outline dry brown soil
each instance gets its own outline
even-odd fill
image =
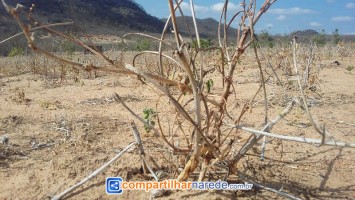
[[[0,145],[0,199],[46,199],[50,196],[57,194],[81,180],[106,162],[134,140],[130,124],[134,119],[124,107],[112,99],[114,91],[122,96],[127,105],[141,115],[144,108],[150,107],[155,108],[156,96],[151,90],[147,89],[134,77],[99,73],[95,79],[83,73],[78,82],[68,78],[60,82],[60,78],[45,77],[27,72],[22,74],[10,73],[0,70],[0,137],[7,136],[9,140]],[[260,146],[252,151],[240,161],[240,171],[260,182],[272,187],[292,194],[303,199],[355,199],[355,149],[305,144],[274,139],[267,145],[265,162],[259,159]],[[313,98],[311,111],[318,124],[325,124],[328,131],[337,140],[355,144],[355,72],[347,70],[347,66],[355,66],[355,56],[340,61],[340,66],[328,64],[335,60],[326,60],[323,68],[320,73],[316,92],[308,91],[307,95]],[[127,180],[152,180],[151,176],[141,175],[139,155],[133,151],[125,154],[105,171],[65,197],[65,199],[149,199],[149,193],[141,191],[124,191],[122,195],[106,195],[105,190],[105,177],[119,176]],[[251,191],[244,192],[216,191],[175,191],[160,199],[284,199],[271,192],[255,188]],[[240,68],[235,74],[234,85],[237,93],[233,100],[240,105],[235,110],[240,111],[241,107],[251,99],[259,85],[257,76],[258,69],[254,62],[252,67]],[[321,138],[311,127],[304,111],[296,107],[289,115],[271,130],[275,133],[314,138]],[[242,119],[242,123],[259,130],[263,122],[263,99],[260,94],[255,101],[253,109]],[[270,95],[270,117],[273,118],[283,110],[287,99],[282,100],[282,91],[276,86],[269,86]],[[159,141],[150,135],[142,134],[147,151],[157,154],[153,147]],[[233,151],[237,150],[250,134],[240,131],[230,136],[238,141],[234,144]],[[9,68],[7,58],[1,58],[0,68]],[[158,163],[168,168],[167,161],[158,156]],[[222,85],[215,84],[211,93],[217,94]],[[141,133],[145,133],[143,126],[136,121]],[[217,84],[219,78],[211,75]],[[169,171],[171,176],[178,173]],[[232,113],[234,117],[239,113]]]

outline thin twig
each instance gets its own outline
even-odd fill
[[[198,29],[196,21],[196,19],[194,5],[193,0],[190,0],[190,6],[192,17],[195,30],[196,39],[197,39],[198,48],[201,48],[201,43]]]
[[[138,53],[134,56],[133,61],[133,66],[135,66],[135,61],[140,55],[147,54],[160,55],[158,56],[164,57],[172,61],[176,64],[182,69],[183,69],[183,66],[173,58],[167,55],[154,51],[143,51]]]
[[[44,25],[30,29],[29,32],[34,32],[32,31],[43,29],[47,27],[62,26],[70,25],[74,23],[72,22],[64,22],[62,23],[57,23]],[[0,41],[0,45],[1,44],[7,41],[17,37],[24,34],[24,32],[19,32],[21,33],[18,33],[4,40]]]
[[[146,126],[150,128],[150,129],[154,131],[155,136],[159,136],[160,135],[158,130],[155,127],[148,123],[142,118],[138,115],[131,109],[127,106],[120,96],[116,93],[114,93],[114,97],[116,101],[120,102],[132,115],[140,121]],[[174,146],[166,140],[165,136],[166,135],[162,136],[163,140],[171,147],[173,151],[182,152],[188,152],[191,150],[187,149],[180,149]]]
[[[318,127],[314,121],[312,115],[309,110],[307,103],[307,101],[305,95],[300,78],[300,75],[298,71],[297,61],[296,57],[297,51],[297,43],[296,38],[293,38],[293,62],[295,70],[296,75],[297,77],[297,81],[301,94],[304,106],[305,109],[309,119],[313,127],[316,131],[318,133],[323,137],[325,137],[325,132],[322,132]]]
[[[148,123],[131,109],[127,106],[120,96],[116,93],[114,93],[114,97],[115,101],[120,102],[131,114],[145,125],[153,130],[156,136],[160,135],[159,134],[159,131],[150,124]]]
[[[163,48],[162,50],[162,40],[164,40],[166,35],[166,32],[169,27],[169,23],[171,19],[171,14],[170,14],[166,21],[166,22],[161,35],[161,39],[159,43],[159,50],[158,48],[159,56],[159,63],[160,75],[163,76],[164,76],[164,70],[162,60],[162,56],[161,56]],[[178,5],[175,6],[174,11],[178,8],[180,8],[179,5],[184,1],[182,0],[178,0],[180,1],[175,3]]]
[[[135,137],[139,152],[140,157],[142,161],[143,169],[144,167],[144,171],[146,174],[146,168],[147,168],[155,179],[156,181],[160,181],[159,180],[157,176],[148,164],[145,159],[145,154],[143,146],[141,137],[139,132],[135,125],[135,122],[134,124],[133,120],[131,124],[134,136]]]
[[[150,166],[148,165],[146,160],[144,156],[142,155],[140,155],[140,157],[142,160],[144,164],[148,169],[156,181],[159,181],[159,179]]]
[[[253,47],[255,55],[259,69],[260,73],[261,84],[262,84],[264,96],[264,102],[265,114],[264,123],[267,124],[268,120],[268,102],[267,98],[266,85],[264,76],[261,64],[261,62],[258,55],[257,50],[257,49],[255,42]],[[266,142],[266,138],[264,135],[261,151],[261,160],[264,160],[265,154]],[[254,36],[253,33],[252,35]]]

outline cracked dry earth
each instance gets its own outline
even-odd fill
[[[111,95],[115,92],[121,95],[128,106],[138,113],[147,107],[155,107],[154,93],[145,89],[137,79],[122,75],[102,74],[95,78],[83,78],[78,82],[69,80],[52,88],[46,78],[28,73],[10,76],[5,73],[0,73],[0,137],[7,136],[7,141],[3,139],[0,145],[0,199],[47,199],[51,195],[57,194],[81,180],[106,162],[134,140],[130,124],[134,119],[122,105],[114,101]],[[260,145],[253,149],[241,160],[239,169],[245,176],[252,177],[260,183],[292,194],[303,199],[355,199],[355,150],[350,148],[340,148],[329,146],[321,146],[270,139],[266,152],[266,160],[260,161]],[[341,61],[341,66],[327,66],[319,73],[318,93],[307,93],[312,100],[311,112],[319,123],[325,124],[328,130],[336,140],[355,143],[355,72],[345,69],[350,65],[355,66],[354,57]],[[149,199],[149,194],[143,191],[126,191],[120,196],[106,195],[105,190],[105,177],[119,176],[127,180],[153,180],[149,176],[141,174],[139,155],[132,151],[125,154],[102,173],[68,195],[63,199]],[[269,191],[254,188],[250,191],[174,191],[160,199],[167,199],[285,199]],[[313,138],[320,138],[310,126],[305,113],[299,108],[295,108],[288,116],[273,128],[271,132]],[[253,78],[259,69],[255,66],[248,69],[242,69],[235,75],[236,103],[240,103],[239,111],[244,103],[250,100],[259,85]],[[255,102],[252,112],[247,114],[241,122],[252,127],[261,128],[263,115],[262,95]],[[273,93],[270,98],[270,117],[275,117],[284,107],[282,95],[276,86],[268,86]],[[143,134],[143,140],[149,154],[160,155],[153,149],[156,139],[150,135]],[[249,136],[246,132],[240,131],[231,136],[237,141],[232,150],[236,151]],[[164,158],[158,157],[157,163],[169,170]],[[222,85],[215,84],[211,93],[217,93]],[[144,134],[144,127],[136,122],[140,132]],[[177,172],[170,172],[170,176],[177,176]],[[239,179],[234,174],[229,179]]]

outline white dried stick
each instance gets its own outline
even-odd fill
[[[81,181],[75,185],[67,189],[58,195],[53,197],[52,200],[58,200],[65,196],[66,195],[79,187],[91,179],[96,176],[109,166],[111,164],[115,161],[120,157],[133,146],[137,144],[138,143],[134,142],[129,145],[123,150],[109,161],[98,169],[96,170],[88,176]]]

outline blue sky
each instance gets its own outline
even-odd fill
[[[271,33],[276,34],[281,34],[288,33],[297,30],[313,29],[319,31],[324,29],[326,33],[331,33],[338,27],[340,34],[351,34],[355,35],[355,0],[278,0],[262,18],[256,27],[256,31],[266,30]],[[206,18],[211,17],[218,20],[224,1],[222,0],[194,0],[196,14],[198,18]],[[169,14],[167,0],[134,0],[139,4],[150,14],[159,18],[166,18]],[[240,9],[239,3],[242,1],[238,0],[230,0],[230,11],[229,15],[231,15]],[[189,0],[185,0],[182,6],[185,15],[190,15],[189,6]],[[264,0],[257,0],[257,3],[261,4]]]

